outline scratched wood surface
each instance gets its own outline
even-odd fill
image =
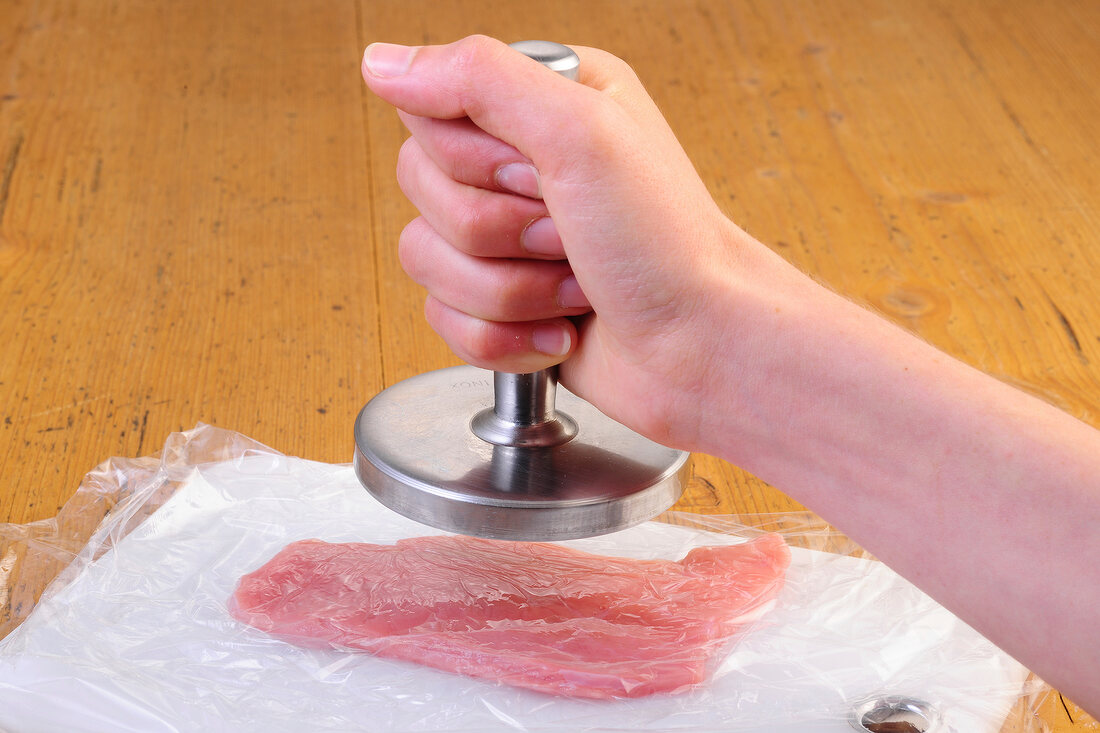
[[[1100,224],[1096,142],[1100,135],[1100,3],[1084,0],[1057,3],[837,0],[830,2],[592,0],[545,3],[431,0],[122,2],[110,0],[4,0],[0,16],[0,522],[24,523],[57,515],[89,469],[108,457],[154,454],[169,433],[204,422],[235,430],[289,454],[330,462],[350,460],[352,420],[362,403],[389,383],[457,362],[421,321],[422,293],[402,276],[395,255],[396,235],[413,214],[394,182],[393,165],[403,133],[394,114],[364,92],[357,74],[361,50],[371,40],[442,43],[476,31],[509,40],[540,37],[607,48],[631,62],[666,114],[715,196],[736,221],[800,267],[969,363],[1043,396],[1092,424],[1100,423]],[[702,457],[684,507],[703,512],[774,512],[800,508],[778,491],[720,461]],[[1051,695],[1042,715],[1054,731],[1093,730],[1096,725],[1071,703]],[[16,566],[16,554],[0,547],[0,577]]]

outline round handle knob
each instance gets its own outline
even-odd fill
[[[528,40],[510,44],[510,47],[517,50],[554,71],[572,80],[577,80],[579,65],[579,58],[575,52],[567,46],[553,42],[537,40]]]

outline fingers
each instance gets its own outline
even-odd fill
[[[431,324],[461,358],[487,368],[522,371],[557,363],[578,349],[575,317],[595,323],[590,304],[572,272],[580,277],[608,332],[650,333],[643,324],[667,321],[675,295],[691,287],[693,269],[679,253],[683,246],[706,241],[717,220],[725,221],[666,123],[630,69],[613,57],[590,49],[574,48],[582,58],[579,82],[570,81],[493,39],[472,37],[451,45],[408,48],[375,43],[364,53],[363,74],[369,89],[398,108],[413,137],[402,149],[398,175],[403,189],[422,214],[402,233],[400,250],[403,267],[431,293],[425,310]]]
[[[397,173],[402,190],[436,232],[460,251],[479,257],[555,259],[563,259],[565,255],[560,238],[544,204],[539,200],[485,189],[458,181],[440,167],[424,148],[418,138],[414,137],[405,142],[399,155]],[[479,178],[475,163],[465,171],[467,180]],[[446,165],[450,162],[459,165],[457,160],[441,154]]]
[[[479,319],[449,306],[430,295],[425,304],[425,316],[431,326],[460,358],[473,365],[498,371],[528,373],[560,363],[568,357],[577,343],[576,327],[570,320],[562,318],[520,323],[502,323]]]
[[[537,199],[542,197],[538,172],[530,161],[512,146],[487,134],[467,118],[455,120],[441,120],[413,115],[398,110],[399,117],[424,151],[446,175],[459,182],[485,189],[505,191]]]
[[[479,319],[501,322],[522,322],[584,314],[590,307],[567,262],[475,257],[454,248],[432,228],[425,218],[420,217],[409,224],[402,233],[399,242],[399,256],[403,267],[411,278],[426,288],[434,298],[457,310]]]

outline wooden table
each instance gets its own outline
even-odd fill
[[[0,10],[0,521],[22,523],[54,516],[90,468],[109,456],[151,455],[169,433],[204,421],[244,433],[289,454],[336,463],[351,459],[351,425],[359,407],[383,386],[457,361],[421,320],[422,292],[403,277],[396,259],[395,238],[414,212],[396,187],[393,162],[404,133],[393,112],[366,92],[359,77],[360,52],[372,40],[442,43],[476,31],[509,40],[538,37],[607,48],[632,63],[666,114],[715,196],[732,218],[806,271],[967,362],[1053,401],[1089,422],[1100,422],[1100,176],[1096,167],[1100,122],[1100,4],[1089,0],[982,2],[594,0],[545,3],[423,0],[286,1],[6,0]],[[701,457],[687,507],[704,512],[787,511],[799,505],[733,466]],[[1071,703],[1051,696],[1042,714],[1055,731],[1092,730],[1088,717]]]

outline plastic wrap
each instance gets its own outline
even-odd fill
[[[296,644],[365,650],[376,656],[408,660],[444,670],[555,695],[599,699],[680,692],[706,679],[708,662],[730,641],[774,607],[791,554],[781,537],[771,534],[744,543],[695,548],[682,560],[615,558],[549,543],[486,540],[458,535],[416,537],[389,544],[302,541],[290,544],[263,567],[243,577],[229,604],[231,616]]]
[[[0,642],[0,729],[14,733],[45,731],[628,731],[852,731],[854,718],[909,707],[917,730],[968,733],[1002,730],[1011,711],[1016,711],[1012,730],[1040,730],[1026,703],[1044,689],[1024,668],[905,581],[810,515],[715,517],[672,513],[621,533],[560,544],[588,552],[619,557],[678,560],[697,547],[742,543],[765,532],[778,532],[791,548],[791,564],[773,610],[711,660],[708,680],[684,692],[631,699],[590,700],[554,696],[357,651],[303,647],[277,639],[232,618],[227,603],[242,576],[258,568],[291,542],[308,539],[387,544],[406,538],[440,534],[387,511],[363,491],[350,468],[286,457],[233,433],[203,426],[170,438],[160,458],[108,462],[93,472],[56,521],[25,526],[0,525],[0,608],[9,626],[23,621]],[[34,605],[33,586],[74,554],[72,560]],[[107,511],[86,542],[83,535]]]

